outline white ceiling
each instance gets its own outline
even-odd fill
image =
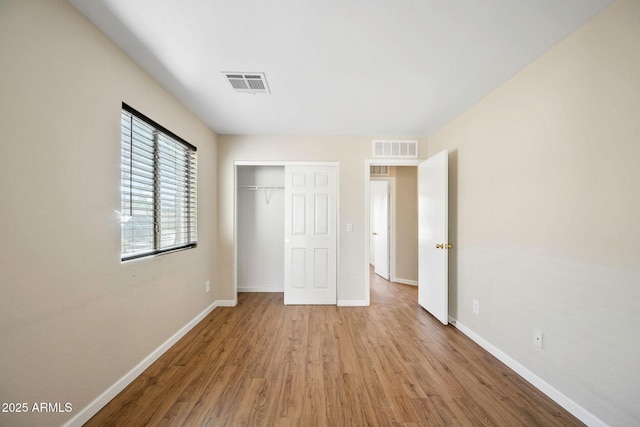
[[[68,0],[80,11],[205,123],[219,134],[291,134],[428,136],[483,97],[612,2],[608,0]],[[222,71],[265,72],[271,91],[269,95],[235,93],[222,75]]]

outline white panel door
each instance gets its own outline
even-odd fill
[[[444,324],[448,324],[448,251],[450,247],[448,240],[448,154],[445,150],[422,162],[418,167],[419,221],[419,246],[418,303]]]
[[[374,223],[370,225],[373,231],[370,238],[375,241],[374,250],[374,272],[388,281],[390,277],[389,270],[389,181],[370,181],[370,195],[374,200]]]
[[[286,165],[285,171],[285,252],[284,304],[337,304],[337,168],[333,166],[300,166]]]

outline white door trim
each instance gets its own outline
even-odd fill
[[[238,166],[284,166],[290,165],[299,166],[332,166],[336,167],[337,173],[336,179],[337,191],[336,199],[337,219],[337,225],[336,238],[338,243],[336,250],[336,290],[339,294],[340,286],[340,243],[340,162],[290,161],[274,161],[234,160],[234,167],[233,192],[234,203],[233,224],[233,265],[232,269],[233,279],[233,306],[237,305],[238,299],[238,276],[237,272],[238,264],[238,246],[237,242],[238,210],[238,199],[237,194],[238,188]]]
[[[364,242],[365,254],[369,254],[370,219],[369,205],[370,201],[370,187],[369,182],[371,178],[370,171],[370,166],[413,166],[417,167],[423,160],[419,159],[365,159],[365,173],[364,177],[365,185],[365,206],[364,229]],[[370,285],[369,256],[364,256],[365,298],[365,305],[370,305]],[[396,252],[394,243],[392,249],[392,275],[395,276],[395,258],[393,254]],[[392,218],[395,218],[395,212],[392,212]]]

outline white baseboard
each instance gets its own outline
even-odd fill
[[[235,300],[219,300],[215,302],[216,306],[219,307],[235,307],[237,304],[237,299]]]
[[[414,280],[405,279],[401,278],[394,277],[391,281],[397,283],[409,285],[414,286],[418,286],[418,282]]]
[[[607,427],[607,424],[602,421],[545,381],[526,368],[508,355],[459,322],[453,317],[449,316],[449,322],[460,331],[498,359],[535,387],[557,403],[585,424],[591,427]]]
[[[137,365],[105,391],[88,405],[79,411],[76,415],[63,425],[63,427],[80,427],[85,423],[141,374],[146,369],[160,357],[172,346],[217,307],[222,306],[235,306],[236,304],[230,305],[233,301],[223,301],[216,301],[204,310],[172,336],[141,361]]]
[[[368,306],[370,305],[368,301],[366,300],[338,300],[337,302],[337,306]]]
[[[238,287],[237,291],[240,292],[284,292],[284,289],[282,285],[278,286],[256,286]]]

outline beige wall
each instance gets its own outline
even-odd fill
[[[613,5],[459,117],[428,139],[430,155],[444,149],[450,150],[451,240],[457,250],[451,251],[451,314],[463,324],[603,421],[615,427],[637,425],[640,419],[640,334],[640,166],[640,1],[624,0]],[[534,328],[544,332],[544,350],[533,347],[532,338]],[[473,298],[480,301],[480,315],[472,314]]]
[[[234,220],[234,161],[324,161],[339,162],[339,225],[338,300],[354,302],[366,300],[365,282],[365,266],[368,261],[368,254],[365,250],[364,226],[365,200],[365,159],[371,158],[372,150],[372,140],[381,138],[372,137],[326,136],[243,136],[221,135],[218,139],[219,205],[219,283],[221,287],[220,299],[234,299],[233,288],[234,273],[233,264],[234,249],[233,244]],[[420,143],[420,153],[425,154],[426,150],[424,138]],[[346,232],[346,223],[353,223],[353,232]]]
[[[216,136],[147,75],[66,2],[60,0],[0,1],[0,125],[2,133],[0,144],[0,320],[0,402],[71,402],[74,412],[64,414],[0,414],[0,425],[58,425],[75,415],[213,302],[213,294],[204,294],[205,280],[215,280]],[[198,248],[124,264],[120,262],[119,188],[120,182],[120,107],[123,100],[198,147],[199,177]]]

